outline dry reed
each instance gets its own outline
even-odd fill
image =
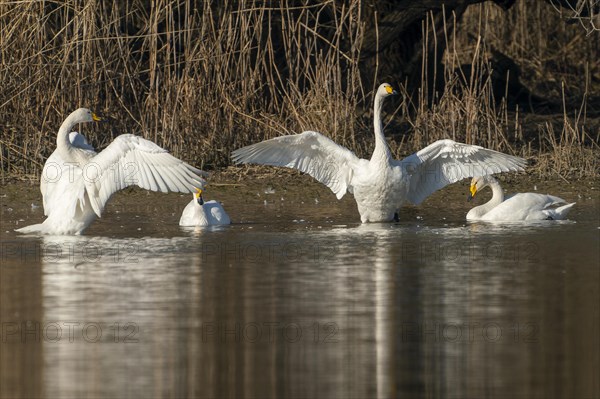
[[[228,165],[230,151],[255,141],[308,129],[320,131],[365,157],[372,148],[371,117],[372,88],[364,88],[360,60],[365,30],[374,23],[366,17],[360,0],[309,2],[287,0],[276,2],[226,0],[218,2],[183,0],[128,0],[117,2],[70,0],[46,2],[32,1],[0,2],[0,81],[4,82],[0,97],[0,165],[2,176],[39,175],[42,164],[55,147],[55,133],[65,115],[82,105],[111,118],[111,122],[94,127],[82,126],[94,146],[102,148],[120,133],[135,133],[155,141],[183,159],[205,169]],[[429,103],[423,94],[415,102],[406,98],[392,114],[396,121],[386,128],[397,155],[407,154],[439,138],[449,138],[540,159],[541,171],[566,175],[589,176],[598,174],[597,163],[581,160],[575,173],[558,164],[565,161],[564,151],[575,148],[572,158],[596,156],[598,135],[585,126],[586,119],[563,118],[565,127],[560,134],[549,128],[536,131],[536,141],[523,134],[520,113],[509,112],[507,105],[493,96],[490,78],[489,47],[513,42],[514,37],[497,38],[489,27],[502,17],[485,8],[474,9],[475,16],[463,18],[464,31],[475,32],[476,40],[459,36],[456,30],[446,33],[447,48],[444,69],[445,89]],[[515,41],[512,55],[520,61],[530,56],[523,48],[540,47],[540,57],[556,47],[554,42],[542,42],[544,26],[525,32],[524,20],[532,9],[528,8],[502,22],[503,30],[520,32],[523,42]],[[590,44],[584,29],[581,34],[567,34],[571,46],[584,46],[585,76],[596,77],[600,69],[590,61],[597,59],[598,44]],[[525,67],[528,82],[547,82],[546,69],[533,58]],[[466,60],[472,66],[469,76],[457,76],[455,68]],[[557,77],[575,88],[568,93],[586,92],[563,75]],[[550,8],[543,17],[554,16],[555,25],[560,17]],[[570,66],[563,63],[555,67],[565,72]],[[428,78],[424,73],[422,85],[424,94]],[[426,17],[423,30],[432,29]]]

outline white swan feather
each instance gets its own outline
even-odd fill
[[[100,153],[96,153],[84,136],[70,130],[78,123],[97,121],[101,120],[87,108],[80,108],[69,115],[60,127],[57,137],[57,148],[45,163],[39,187],[43,197],[44,214],[48,217],[43,223],[15,230],[22,233],[59,234],[81,234],[96,218],[101,216],[105,206],[112,194],[124,188],[135,185],[148,190],[164,192],[193,192],[195,187],[202,187],[206,183],[202,177],[205,173],[172,156],[164,149],[150,141],[130,134],[125,134],[118,137]]]
[[[191,202],[187,204],[182,213],[179,223],[180,226],[189,227],[198,227],[218,225],[227,225],[231,223],[228,215],[220,203],[214,200],[204,201],[202,197],[203,189],[197,189],[196,193],[193,194],[193,198]]]
[[[192,192],[194,189],[193,185],[204,185],[198,177],[206,173],[176,158],[154,143],[141,137],[130,134],[124,134],[119,136],[107,147],[100,153],[91,159],[86,167],[89,172],[88,179],[85,179],[86,187],[91,199],[91,204],[96,214],[100,217],[105,205],[112,194],[120,190],[133,185],[152,191],[167,192]]]
[[[524,159],[504,154],[477,146],[458,143],[451,140],[440,140],[401,161],[393,159],[383,133],[381,118],[382,103],[385,98],[396,93],[389,84],[385,83],[378,88],[374,103],[375,149],[370,160],[360,159],[352,152],[319,133],[310,130],[296,135],[278,137],[235,150],[231,155],[235,163],[251,163],[294,168],[310,175],[331,189],[339,200],[348,192],[353,193],[363,223],[397,220],[398,210],[405,202],[419,204],[432,193],[448,184],[476,175],[522,170],[526,164]]]
[[[246,162],[259,163],[264,165],[279,166],[295,169],[308,174],[331,189],[339,200],[344,196],[353,177],[353,170],[361,161],[356,155],[349,150],[337,144],[330,139],[315,131],[306,131],[300,134],[278,137],[234,151],[233,159],[237,162]]]
[[[62,175],[65,162],[59,154],[58,148],[56,149],[45,162],[42,172],[42,177],[40,180],[40,189],[43,201],[44,215],[48,217],[48,209],[50,205],[48,199],[53,196],[52,192],[47,194],[48,188],[52,191],[59,185],[55,184],[47,184],[47,182],[56,182]],[[73,146],[87,152],[90,158],[96,155],[94,147],[90,145],[84,135],[77,132],[70,132],[69,136],[69,140]],[[66,169],[64,173],[68,173],[69,169]]]
[[[471,182],[469,199],[475,198],[476,193],[489,186],[492,190],[492,198],[485,204],[472,208],[467,214],[466,219],[469,221],[492,221],[501,222],[524,221],[547,220],[560,220],[565,219],[570,210],[576,203],[568,203],[561,198],[552,195],[535,193],[520,193],[509,196],[505,198],[501,187],[498,181],[492,176],[482,176],[474,177]]]

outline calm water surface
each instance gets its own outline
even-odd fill
[[[347,221],[358,220],[351,200],[335,206],[306,199],[244,204],[229,200],[225,206],[235,224],[227,227],[183,230],[176,225],[188,197],[125,195],[110,205],[107,214],[80,237],[51,237],[19,236],[11,229],[42,220],[42,209],[5,198],[2,207],[0,289],[1,340],[0,345],[0,392],[2,397],[203,397],[212,398],[255,397],[416,398],[420,397],[587,398],[599,395],[599,228],[597,196],[580,199],[571,216],[572,222],[498,226],[464,223],[465,208],[447,208],[443,201],[405,210],[401,223],[362,225]]]

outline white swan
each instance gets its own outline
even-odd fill
[[[179,223],[180,226],[200,226],[223,225],[230,224],[230,219],[220,203],[214,200],[207,201],[205,202],[202,197],[203,189],[196,189],[196,193],[193,194],[193,199],[183,210]]]
[[[40,181],[40,189],[42,196],[44,212],[44,216],[48,216],[51,209],[53,208],[52,205],[47,203],[49,199],[55,197],[56,188],[61,186],[59,180],[63,174],[63,168],[65,168],[64,172],[69,173],[68,167],[62,157],[60,156],[58,148],[48,157],[44,165]],[[94,147],[90,145],[84,135],[74,131],[69,133],[69,140],[71,145],[88,153],[90,157],[94,156],[96,153]],[[96,116],[96,118],[101,119]],[[63,182],[67,183],[68,181]]]
[[[509,196],[505,199],[501,186],[493,176],[488,175],[484,176],[474,177],[471,182],[469,200],[473,199],[477,192],[488,186],[492,189],[492,199],[485,204],[472,208],[467,214],[466,219],[469,221],[481,220],[486,221],[501,221],[505,222],[514,221],[555,220],[561,220],[565,218],[570,210],[576,203],[571,203],[567,204],[566,201],[558,197],[550,195],[534,193],[520,193]],[[558,207],[557,206],[562,204],[566,204]]]
[[[330,188],[340,200],[347,191],[354,194],[362,222],[380,222],[398,220],[398,208],[406,201],[418,205],[433,192],[449,184],[471,176],[510,171],[522,170],[526,163],[524,159],[504,154],[477,146],[457,143],[451,140],[440,140],[401,161],[393,159],[385,139],[380,115],[383,101],[387,97],[396,93],[389,84],[383,83],[377,90],[374,102],[375,149],[370,160],[360,159],[352,152],[319,133],[312,131],[306,131],[300,134],[279,137],[248,146],[234,151],[231,158],[237,163],[253,163],[293,168],[307,173]]]
[[[80,108],[69,115],[60,127],[57,137],[57,148],[45,163],[41,177],[40,188],[43,198],[44,213],[48,218],[42,223],[15,230],[22,233],[54,234],[58,235],[81,234],[101,213],[112,194],[126,187],[136,185],[147,190],[166,192],[193,192],[195,186],[202,186],[205,182],[202,178],[203,172],[170,155],[167,151],[148,140],[129,134],[120,135],[100,153],[96,153],[84,136],[70,130],[78,123],[97,121],[101,120],[87,108]]]

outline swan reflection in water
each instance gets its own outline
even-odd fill
[[[43,320],[76,323],[74,342],[43,345],[44,365],[62,364],[43,368],[46,391],[56,396],[84,390],[104,395],[120,393],[142,386],[150,394],[169,392],[181,396],[280,396],[287,392],[299,396],[391,397],[398,391],[412,397],[438,392],[440,396],[480,396],[487,385],[508,391],[516,377],[524,382],[554,373],[551,368],[533,369],[528,365],[540,363],[546,352],[538,345],[513,339],[542,337],[541,322],[550,319],[553,311],[541,293],[553,291],[560,273],[545,269],[541,280],[538,272],[550,256],[568,265],[573,259],[562,258],[544,242],[563,233],[557,225],[527,227],[516,232],[505,227],[458,223],[446,227],[408,223],[361,224],[322,228],[301,225],[271,226],[240,224],[191,231],[179,230],[183,236],[170,238],[43,237],[46,253],[41,265]],[[96,323],[102,328],[101,345],[89,343],[81,332],[87,323]],[[513,248],[533,243],[538,249],[515,259]],[[153,369],[152,375],[131,373],[131,369]],[[555,347],[564,348],[565,338],[555,337]],[[94,338],[95,324],[90,324],[87,338]],[[522,396],[527,396],[529,384],[522,384]],[[124,345],[125,338],[134,338],[139,341]],[[63,325],[64,338],[69,328]],[[578,227],[571,223],[562,228]]]

